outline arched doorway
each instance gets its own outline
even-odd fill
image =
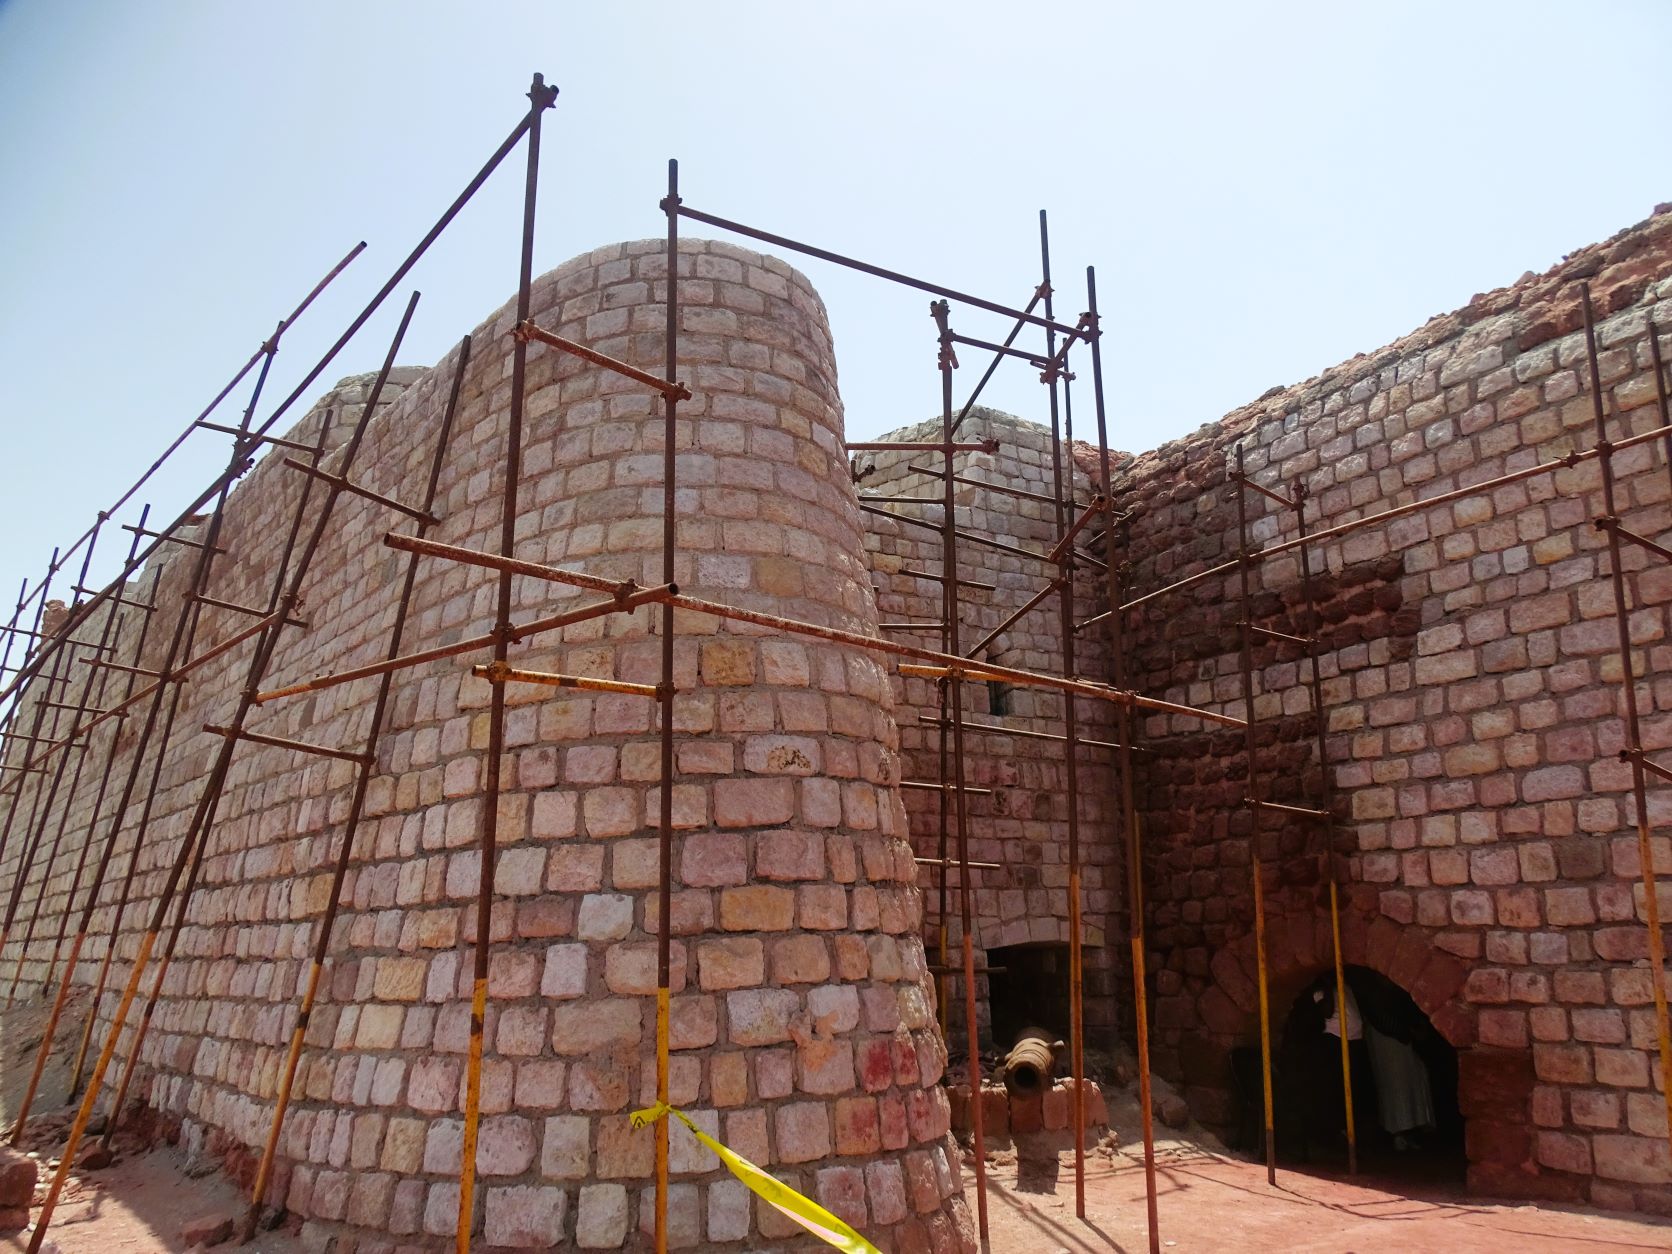
[[[1458,1100],[1458,1053],[1408,993],[1388,977],[1365,966],[1346,967],[1348,1010],[1346,1020],[1360,1171],[1409,1183],[1462,1183],[1465,1174],[1464,1123]],[[1334,970],[1326,968],[1300,988],[1286,1004],[1273,1004],[1274,1121],[1279,1159],[1291,1166],[1335,1170],[1346,1166],[1346,1107],[1340,1063],[1341,1016],[1336,1015]],[[1247,1127],[1251,1110],[1258,1125],[1262,1099],[1257,1048],[1238,1051],[1233,1063]]]

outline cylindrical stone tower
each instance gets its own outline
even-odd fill
[[[842,645],[678,614],[671,1099],[721,1141],[841,1215],[887,1250],[973,1248],[941,1079],[944,1057],[920,935],[920,899],[899,796],[891,683],[879,659]],[[478,1167],[483,1247],[647,1249],[652,1212],[653,1132],[631,1130],[628,1112],[654,1101],[658,707],[643,697],[510,685]],[[313,1018],[272,1194],[323,1240],[339,1235],[359,1251],[450,1249],[456,1205],[488,685],[468,673],[484,653],[399,672],[333,945],[326,995]],[[677,582],[694,595],[866,633],[877,624],[843,438],[831,340],[822,304],[805,279],[780,261],[716,243],[681,244],[679,373],[695,395],[679,409]],[[187,930],[145,1053],[150,1101],[185,1122],[188,1147],[224,1150],[241,1172],[266,1132],[285,1038],[343,822],[351,769],[252,744],[240,749]],[[519,557],[660,583],[663,423],[654,393],[614,373],[537,344],[530,347]],[[274,686],[382,657],[406,558],[381,546],[382,533],[411,525],[370,500],[344,498],[304,591],[309,626],[285,637],[268,679]],[[603,247],[537,280],[532,308],[538,325],[659,374],[664,353],[665,249],[653,242]],[[512,327],[509,306],[478,330],[437,498],[435,540],[496,550]],[[755,1198],[677,1123],[672,1126],[671,1243],[682,1249],[800,1245],[813,1239]],[[373,420],[352,478],[394,499],[420,499],[458,358],[452,354]],[[659,610],[651,607],[513,647],[513,665],[641,682],[659,679]],[[263,596],[298,477],[267,457],[235,494],[227,515],[235,593],[252,602]],[[493,572],[429,557],[422,562],[403,652],[477,635],[492,623]],[[241,678],[231,661],[192,683],[156,820],[168,841],[180,839],[203,767],[201,724],[223,716]],[[326,745],[355,747],[365,732],[370,680],[262,706],[250,730]],[[519,577],[515,618],[523,622],[596,595]]]
[[[967,1227],[950,1148],[940,1042],[918,928],[920,904],[899,795],[891,688],[880,660],[828,642],[677,614],[671,1099],[708,1131],[890,1247],[956,1247],[955,1221]],[[805,279],[780,261],[716,243],[686,242],[681,251],[679,370],[695,396],[680,408],[677,583],[691,594],[852,630],[874,631],[877,621],[845,451],[831,340],[822,305]],[[534,797],[539,844],[525,855],[546,870],[548,894],[575,907],[572,940],[508,944],[544,954],[541,988],[523,1007],[499,1002],[501,1053],[510,1016],[533,1016],[532,1031],[568,1069],[564,1107],[539,1129],[552,1189],[576,1179],[574,1235],[581,1246],[614,1246],[630,1224],[649,1230],[651,1135],[628,1130],[627,1109],[654,1099],[656,706],[633,696],[556,696],[537,688],[513,693],[539,707],[533,735],[562,753],[555,784]],[[530,361],[531,466],[543,545],[531,538],[524,550],[552,562],[654,585],[660,579],[663,421],[655,394],[607,370],[539,348]],[[535,294],[539,324],[632,364],[658,371],[664,352],[665,251],[655,242],[603,249],[542,279]],[[669,1214],[674,1243],[691,1247],[787,1237],[800,1231],[745,1191],[676,1123]],[[658,612],[570,628],[563,644],[529,654],[550,669],[651,683],[659,676]],[[488,1239],[512,1195],[488,1182]],[[549,606],[551,587],[524,585],[527,610]]]

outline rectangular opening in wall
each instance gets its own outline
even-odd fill
[[[1022,1029],[1033,1027],[1044,1028],[1066,1040],[1068,1036],[1070,1000],[1069,979],[1069,949],[1066,943],[1041,942],[989,949],[988,961],[994,972],[989,977],[990,1016],[994,1047],[1001,1052],[1009,1049]]]

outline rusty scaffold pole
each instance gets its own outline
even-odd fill
[[[498,833],[498,815],[505,734],[505,691],[502,682],[491,686],[482,817],[470,1023],[455,1246],[458,1254],[468,1254],[474,1222],[475,1162],[481,1110],[481,1073],[491,940],[491,916]],[[542,114],[555,103],[558,89],[546,85],[540,73],[532,79],[526,125],[526,162],[516,321],[520,327],[530,317],[534,235]],[[513,344],[499,547],[502,557],[514,557],[526,384],[527,340],[518,337]],[[501,569],[497,583],[493,663],[506,664],[512,608],[513,574]]]
[[[70,759],[75,758],[69,788],[62,806],[34,905],[20,947],[6,998],[8,1003],[14,1000],[34,934],[43,912],[72,809],[90,752],[90,742],[82,742],[78,753],[68,751],[81,732],[90,710],[96,711],[96,702],[103,702],[109,674],[108,667],[89,666],[67,732],[65,751],[59,756],[41,823],[43,829],[50,824],[53,806]],[[111,605],[100,627],[92,657],[80,660],[97,663],[109,649],[114,630],[126,606]],[[78,587],[85,585],[98,534],[108,515],[101,512],[86,551]],[[20,898],[28,872],[25,867],[14,886],[14,894]],[[73,885],[63,908],[66,915],[73,906]],[[149,617],[150,606],[138,606],[140,612]],[[53,974],[50,968],[43,982],[49,986]],[[139,540],[136,536],[130,547],[129,560]]]
[[[1128,942],[1134,998],[1134,1031],[1139,1089],[1140,1120],[1143,1137],[1147,1231],[1150,1254],[1158,1254],[1161,1248],[1154,1146],[1143,903],[1141,834],[1137,818],[1132,752],[1136,728],[1133,703],[1116,705],[1116,747],[1119,775],[1119,802],[1126,863]],[[1116,517],[1102,357],[1102,328],[1098,301],[1095,267],[1086,267],[1087,311],[1082,321],[1087,329],[1093,374],[1093,394],[1098,442],[1100,487],[1108,512],[1105,524],[1108,609],[1105,613],[1111,659],[1111,676],[1116,689],[1126,690],[1125,614],[1121,601],[1123,562],[1117,552]]]
[[[182,848],[191,847],[190,862],[152,984],[133,1035],[101,1142],[108,1150],[126,1107],[126,1098],[195,893],[238,740],[243,739],[329,756],[345,756],[343,752],[298,741],[278,740],[245,730],[256,704],[255,697],[286,625],[301,625],[293,616],[302,603],[302,587],[342,493],[355,489],[349,475],[364,436],[378,409],[381,395],[420,296],[412,293],[380,370],[354,428],[342,449],[339,473],[330,476],[317,473],[330,423],[323,420],[311,467],[288,461],[284,464],[308,473],[273,580],[266,607],[248,611],[269,624],[257,642],[248,677],[229,725],[205,725],[203,730],[223,737]],[[312,485],[317,478],[327,486],[318,515],[292,571],[290,563],[312,499]]]
[[[675,774],[673,701],[675,694],[674,610],[664,601],[661,614],[660,684],[658,693],[660,785],[658,800],[658,883],[655,1075],[657,1102],[665,1107],[671,1100],[670,1078],[672,798]],[[662,562],[662,584],[673,587],[675,574],[677,457],[677,381],[679,334],[679,218],[678,161],[669,159],[666,198],[660,203],[666,219],[666,267],[664,388]],[[664,1254],[668,1247],[669,1142],[670,1119],[657,1119],[654,1130],[655,1183],[653,1233],[657,1254]]]
[[[1237,444],[1235,482],[1239,541],[1240,669],[1243,700],[1246,771],[1244,806],[1248,817],[1248,835],[1253,901],[1260,1038],[1264,1152],[1268,1184],[1276,1185],[1276,1173],[1272,1064],[1263,875],[1260,848],[1262,802],[1258,785],[1257,738],[1253,673],[1253,639],[1251,571],[1257,559],[1250,545],[1247,512],[1243,447]]]
[[[325,907],[316,927],[313,951],[279,1079],[269,1129],[257,1167],[241,1232],[241,1240],[249,1242],[259,1221],[310,1020],[317,996],[370,784],[375,771],[377,747],[382,734],[395,672],[387,669],[381,673],[371,708],[370,724],[364,740]],[[420,508],[427,517],[417,519],[416,534],[423,536],[431,521],[466,370],[470,362],[471,336],[462,340]],[[408,558],[389,633],[388,658],[398,658],[419,570],[420,555],[410,554]]]
[[[1672,560],[1672,551],[1622,525],[1614,454],[1621,446],[1609,440],[1600,375],[1592,299],[1588,283],[1580,284],[1589,380],[1603,498],[1603,513],[1594,520],[1596,528],[1607,536],[1614,610],[1618,629],[1626,743],[1619,757],[1631,765],[1633,796],[1651,991],[1654,1005],[1662,1096],[1666,1107],[1668,1148],[1672,1150],[1672,1027],[1669,1023],[1665,940],[1662,930],[1647,791],[1647,774],[1652,773],[1664,781],[1672,780],[1672,770],[1652,761],[1644,749],[1632,637],[1631,612],[1622,560],[1624,540],[1662,560]],[[1649,328],[1661,416],[1666,417],[1665,382],[1659,357],[1658,334],[1651,320]]]
[[[43,681],[47,692],[37,695],[29,732],[20,738],[16,728],[11,726],[23,712],[23,702],[21,694],[8,711],[2,756],[10,756],[13,744],[22,744],[21,761],[10,764],[18,767],[15,781],[4,781],[12,790],[12,804],[8,806],[4,824],[0,826],[0,863],[4,860],[29,775],[41,772],[37,748],[46,710],[44,702],[58,683],[58,665],[55,659],[53,673]],[[38,589],[39,603],[36,609],[33,628],[27,632],[36,647],[43,641],[41,630],[46,602],[46,591],[57,563],[59,550],[55,547],[47,575]],[[39,662],[42,649],[26,645],[25,659],[20,668],[20,672]],[[0,934],[0,946],[5,938]]]
[[[974,682],[1001,682],[1080,695],[1140,709],[1192,718],[1208,723],[1237,728],[1245,726],[1241,718],[1119,689],[1109,684],[983,662],[842,629],[692,596],[658,587],[635,594],[649,601],[664,602],[678,609],[838,643],[904,659],[899,668],[902,675],[930,678],[951,674]],[[436,542],[421,541],[391,532],[383,538],[388,547],[402,551],[416,551],[469,564],[562,584],[613,591],[619,584],[562,568]],[[622,602],[611,602],[612,611]]]
[[[1078,724],[1074,693],[1066,692],[1061,696],[1063,725],[1065,805],[1068,842],[1068,864],[1070,1056],[1073,1091],[1071,1118],[1074,1143],[1075,1216],[1086,1219],[1085,1158],[1085,1113],[1083,897],[1079,813]],[[1064,675],[1076,675],[1074,628],[1075,563],[1069,506],[1073,487],[1073,464],[1066,456],[1072,440],[1071,426],[1064,439],[1062,406],[1069,406],[1067,422],[1072,423],[1067,374],[1056,362],[1056,333],[1045,328],[1048,367],[1040,374],[1047,387],[1051,442],[1053,516],[1061,564],[1059,577],[1047,582],[1044,593],[1054,589],[1059,593],[1060,645]],[[1042,303],[1047,320],[1055,321],[1047,213],[1039,211]]]
[[[942,796],[949,781],[952,791],[953,834],[959,870],[959,892],[966,1042],[968,1058],[974,1175],[976,1180],[978,1234],[984,1249],[989,1241],[986,1184],[984,1121],[981,1098],[981,1066],[975,984],[972,894],[969,863],[969,825],[965,784],[964,731],[962,717],[962,681],[951,675],[946,709],[951,725],[951,781],[943,780]],[[943,617],[948,655],[960,655],[960,612],[954,467],[953,372],[957,365],[955,339],[949,325],[949,304],[943,300],[931,303],[931,313],[938,330],[942,409],[943,518],[942,523]]]
[[[1304,479],[1297,478],[1292,489],[1292,505],[1297,533],[1301,599],[1304,610],[1303,642],[1308,664],[1308,695],[1314,726],[1321,783],[1322,816],[1318,822],[1323,835],[1322,857],[1329,899],[1336,1009],[1340,1028],[1339,1046],[1349,1174],[1358,1174],[1357,1135],[1349,1041],[1345,965],[1341,936],[1340,888],[1334,841],[1334,774],[1328,757],[1327,726],[1319,655],[1324,619],[1314,594],[1306,516],[1307,488]]]
[[[19,639],[28,639],[20,625],[28,590],[28,580],[26,576],[21,582],[18,598],[13,614],[2,630],[5,638],[4,650],[0,652],[0,678],[12,672],[11,659],[11,652],[15,642]]]

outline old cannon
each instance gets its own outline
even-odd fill
[[[1004,1060],[1003,1081],[1008,1091],[1014,1096],[1031,1096],[1050,1088],[1058,1054],[1065,1049],[1064,1043],[1044,1028],[1030,1027],[1022,1030]]]

